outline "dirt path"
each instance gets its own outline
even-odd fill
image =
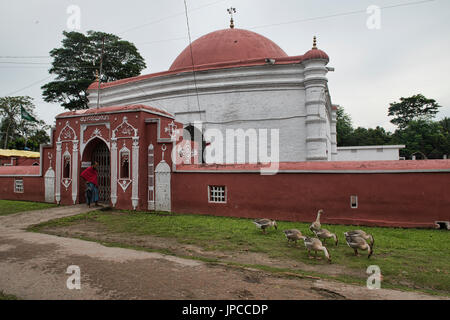
[[[361,287],[329,281],[280,277],[260,271],[239,269],[212,265],[194,260],[178,258],[173,256],[127,249],[106,247],[99,243],[23,231],[28,226],[52,219],[79,214],[89,210],[83,205],[68,207],[61,207],[0,217],[0,290],[23,299],[283,299],[437,299],[423,294],[382,289],[371,290]],[[69,290],[65,284],[69,276],[66,272],[69,265],[79,266],[81,273],[81,290]]]

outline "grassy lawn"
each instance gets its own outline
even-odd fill
[[[4,292],[0,290],[0,300],[18,300],[18,298],[17,297],[13,295],[5,294]]]
[[[55,205],[57,204],[42,203],[23,201],[0,200],[0,216],[26,211],[37,210],[49,208],[57,206]]]
[[[450,232],[444,230],[361,227],[334,225],[326,225],[322,226],[339,235],[339,245],[335,247],[330,239],[327,246],[332,257],[332,265],[350,270],[347,274],[333,275],[323,272],[326,264],[324,260],[309,260],[301,242],[298,247],[288,246],[282,230],[296,228],[310,236],[309,224],[278,221],[278,230],[270,229],[266,235],[254,226],[250,219],[233,218],[198,215],[184,215],[161,213],[95,211],[86,214],[50,221],[29,229],[36,232],[51,227],[67,227],[87,220],[98,222],[112,233],[123,233],[125,238],[127,234],[140,235],[149,235],[173,239],[182,244],[190,244],[212,252],[251,252],[260,253],[272,259],[295,261],[314,266],[314,272],[303,272],[303,274],[317,275],[321,277],[365,285],[367,277],[365,271],[369,265],[379,265],[383,276],[382,287],[422,291],[428,293],[450,296]],[[355,257],[352,250],[346,245],[343,232],[354,229],[363,229],[375,237],[374,255],[368,260],[366,251],[359,257]],[[261,264],[257,265],[248,264],[246,265],[269,271],[283,271],[302,273],[298,270],[279,270],[268,265]],[[110,245],[128,247],[119,242]]]

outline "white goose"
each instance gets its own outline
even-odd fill
[[[358,256],[359,255],[357,249],[364,250],[368,250],[368,258],[370,258],[373,253],[373,250],[371,246],[367,243],[365,239],[359,236],[352,236],[348,234],[347,235],[347,232],[344,233],[348,246],[354,250],[356,256]]]
[[[277,225],[275,220],[268,219],[264,218],[260,219],[257,219],[253,220],[253,222],[258,228],[262,229],[262,230],[265,235],[267,227],[273,227],[276,229],[277,229]]]
[[[302,239],[302,232],[297,229],[288,229],[290,230],[285,230],[283,231],[288,241],[288,243],[292,241],[296,243],[297,243],[298,240]]]
[[[318,238],[314,238],[305,236],[300,237],[304,240],[304,242],[305,246],[308,252],[309,258],[314,258],[310,256],[310,251],[313,250],[315,251],[315,256],[317,255],[317,251],[323,251],[325,256],[330,264],[331,262],[331,256],[328,251],[327,249]]]
[[[315,230],[313,231],[318,238],[320,239],[324,239],[324,243],[326,239],[333,238],[336,246],[338,245],[338,239],[336,234],[330,232],[329,230],[325,229],[321,229],[319,230]]]
[[[317,215],[315,222],[312,223],[309,229],[310,229],[313,233],[315,229],[317,231],[321,229],[320,218],[321,214],[323,214],[323,209],[319,209]]]
[[[345,233],[345,235],[348,235],[353,237],[355,236],[359,236],[366,240],[366,241],[370,240],[370,246],[373,247],[374,243],[374,238],[371,234],[367,234],[367,233],[361,230],[353,230]]]

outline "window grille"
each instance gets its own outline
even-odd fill
[[[23,193],[24,191],[23,179],[16,179],[14,185],[14,192],[17,193]]]
[[[209,202],[214,203],[226,203],[226,187],[224,186],[210,186],[208,187],[209,191]]]

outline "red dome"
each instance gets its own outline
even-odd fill
[[[323,51],[319,49],[315,48],[314,48],[310,50],[303,55],[303,60],[317,59],[321,59],[329,61],[329,56]]]
[[[203,36],[192,43],[192,48],[194,64],[196,66],[220,63],[232,61],[242,61],[261,58],[276,58],[287,57],[287,54],[274,42],[263,36],[253,32],[241,29],[231,29],[231,28],[213,32]],[[186,68],[192,68],[192,60],[189,45],[174,61],[169,70],[174,70]]]

